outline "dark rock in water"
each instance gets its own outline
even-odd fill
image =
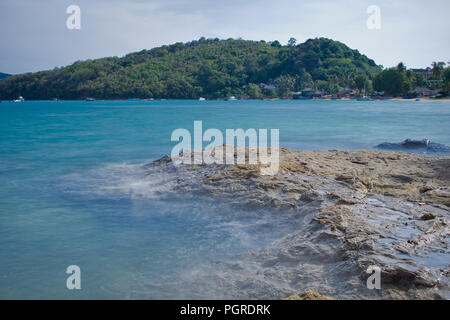
[[[166,165],[172,162],[171,156],[165,155],[163,157],[152,162],[151,165],[155,166],[162,165]]]
[[[170,156],[166,155],[163,156],[163,157],[152,162],[144,165],[143,168],[145,169],[164,170],[168,172],[172,172],[176,171],[176,169],[174,165]]]
[[[385,142],[381,144],[377,145],[377,148],[386,149],[417,149],[428,148],[431,142],[427,139],[419,140],[415,140],[407,139],[402,142],[398,143],[391,143]]]
[[[411,150],[428,152],[437,153],[450,153],[450,147],[443,144],[432,142],[427,139],[419,140],[415,140],[407,139],[402,142],[396,143],[383,142],[375,147],[377,148],[387,150],[400,150],[411,151]]]

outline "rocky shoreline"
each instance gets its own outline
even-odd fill
[[[215,261],[205,265],[202,276],[193,281],[192,291],[201,290],[201,282],[213,281],[226,298],[281,299],[312,289],[325,296],[342,299],[450,299],[449,283],[450,261],[449,241],[450,173],[450,159],[399,152],[367,150],[347,151],[334,150],[322,151],[297,151],[280,148],[280,172],[272,176],[261,175],[258,165],[175,165],[170,157],[166,156],[145,166],[149,180],[157,176],[164,187],[161,196],[195,197],[202,196],[218,198],[232,206],[254,210],[262,208],[269,209],[274,213],[300,217],[302,223],[298,230],[262,248],[237,255],[230,261]],[[381,290],[369,290],[366,285],[367,268],[372,265],[381,267]]]

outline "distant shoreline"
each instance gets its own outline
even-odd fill
[[[394,98],[382,99],[374,99],[366,101],[358,101],[357,99],[351,98],[332,99],[328,98],[318,99],[301,99],[283,98],[279,98],[245,99],[237,99],[234,101],[277,101],[281,100],[286,101],[286,100],[299,101],[351,101],[366,102],[389,101],[400,101],[419,102],[414,98],[410,99],[406,99],[399,97]],[[167,101],[200,101],[197,99],[170,99],[166,98],[158,99],[142,99],[135,98],[131,99],[97,99],[90,101],[86,101],[86,99],[66,100],[62,99],[54,100],[24,100],[27,101],[40,101],[44,102],[46,101],[50,102],[69,101],[83,101],[87,102],[106,101],[113,101],[136,102],[144,102]],[[417,98],[421,100],[418,101],[437,102],[450,102],[450,97],[435,99],[427,97]],[[208,99],[199,102],[212,101],[216,102],[221,101],[227,102],[226,99]],[[7,102],[18,103],[10,100],[0,100],[0,102]]]

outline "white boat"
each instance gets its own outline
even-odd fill
[[[201,101],[205,101],[206,99],[203,97],[201,97],[197,100]]]
[[[23,97],[21,96],[17,97],[19,98],[13,100],[13,102],[21,102],[25,101]]]
[[[226,101],[233,101],[237,100],[235,96],[231,96],[227,98],[226,97]]]

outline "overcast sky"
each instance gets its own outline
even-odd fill
[[[449,0],[334,0],[146,0],[0,0],[0,72],[15,73],[52,69],[57,66],[64,66],[79,60],[109,56],[120,56],[131,52],[171,43],[188,41],[202,37],[239,38],[254,40],[278,40],[285,44],[290,37],[294,37],[300,42],[316,37],[326,37],[343,42],[385,66],[394,66],[401,60],[409,67],[427,67],[433,61],[450,61],[450,37]],[[65,10],[71,3],[81,7],[81,30],[70,30],[65,26],[68,15]],[[369,30],[365,24],[369,16],[365,11],[369,5],[378,5],[381,10],[381,30]]]

